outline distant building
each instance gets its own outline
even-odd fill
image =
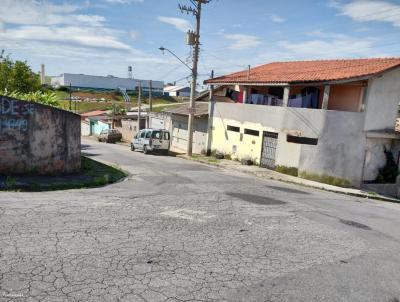
[[[163,91],[165,95],[173,97],[190,97],[190,91],[191,91],[190,87],[180,86],[166,86]],[[197,92],[196,93],[197,95]]]
[[[138,79],[122,78],[111,76],[98,76],[79,74],[64,73],[59,76],[52,77],[51,81],[51,85],[55,87],[58,86],[62,86],[67,87],[71,85],[74,88],[92,89],[109,90],[116,90],[120,88],[125,89],[129,91],[137,90],[140,82],[143,92],[148,92],[150,89],[150,80],[142,80]],[[152,81],[152,91],[160,94],[163,92],[164,82],[160,81]]]

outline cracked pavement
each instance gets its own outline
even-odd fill
[[[400,298],[400,205],[362,199],[315,190],[268,180],[256,179],[244,174],[234,175],[230,172],[177,158],[149,155],[130,151],[125,146],[100,144],[90,140],[83,140],[83,151],[93,158],[117,164],[131,173],[129,179],[113,185],[96,189],[33,193],[0,192],[0,301],[58,302],[65,301],[274,301],[395,301]]]

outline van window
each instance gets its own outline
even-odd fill
[[[170,133],[168,132],[164,132],[164,140],[170,140]]]
[[[162,135],[160,131],[153,131],[152,136],[152,138],[157,139],[161,139],[162,138],[161,135]]]
[[[152,131],[147,131],[146,134],[145,138],[146,136],[146,138],[150,138],[152,133]]]
[[[146,132],[145,131],[141,131],[140,133],[140,137],[143,138],[145,138]]]

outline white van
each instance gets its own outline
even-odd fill
[[[151,152],[160,152],[165,154],[169,154],[168,153],[170,146],[170,135],[169,131],[157,129],[144,129],[139,131],[131,141],[131,151],[139,150],[143,150],[144,154]]]

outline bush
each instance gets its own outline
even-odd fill
[[[394,159],[392,152],[390,150],[388,151],[385,147],[384,151],[386,158],[386,165],[382,168],[379,171],[379,173],[376,180],[377,183],[395,183],[396,179],[399,174],[398,167]]]
[[[275,171],[281,173],[297,177],[298,175],[298,169],[294,167],[278,166],[276,166]]]
[[[14,98],[21,100],[36,102],[45,105],[47,105],[55,107],[60,107],[60,104],[59,104],[57,95],[53,92],[45,92],[39,91],[27,93],[23,93],[18,91],[14,91],[12,92],[5,92],[5,95]]]

